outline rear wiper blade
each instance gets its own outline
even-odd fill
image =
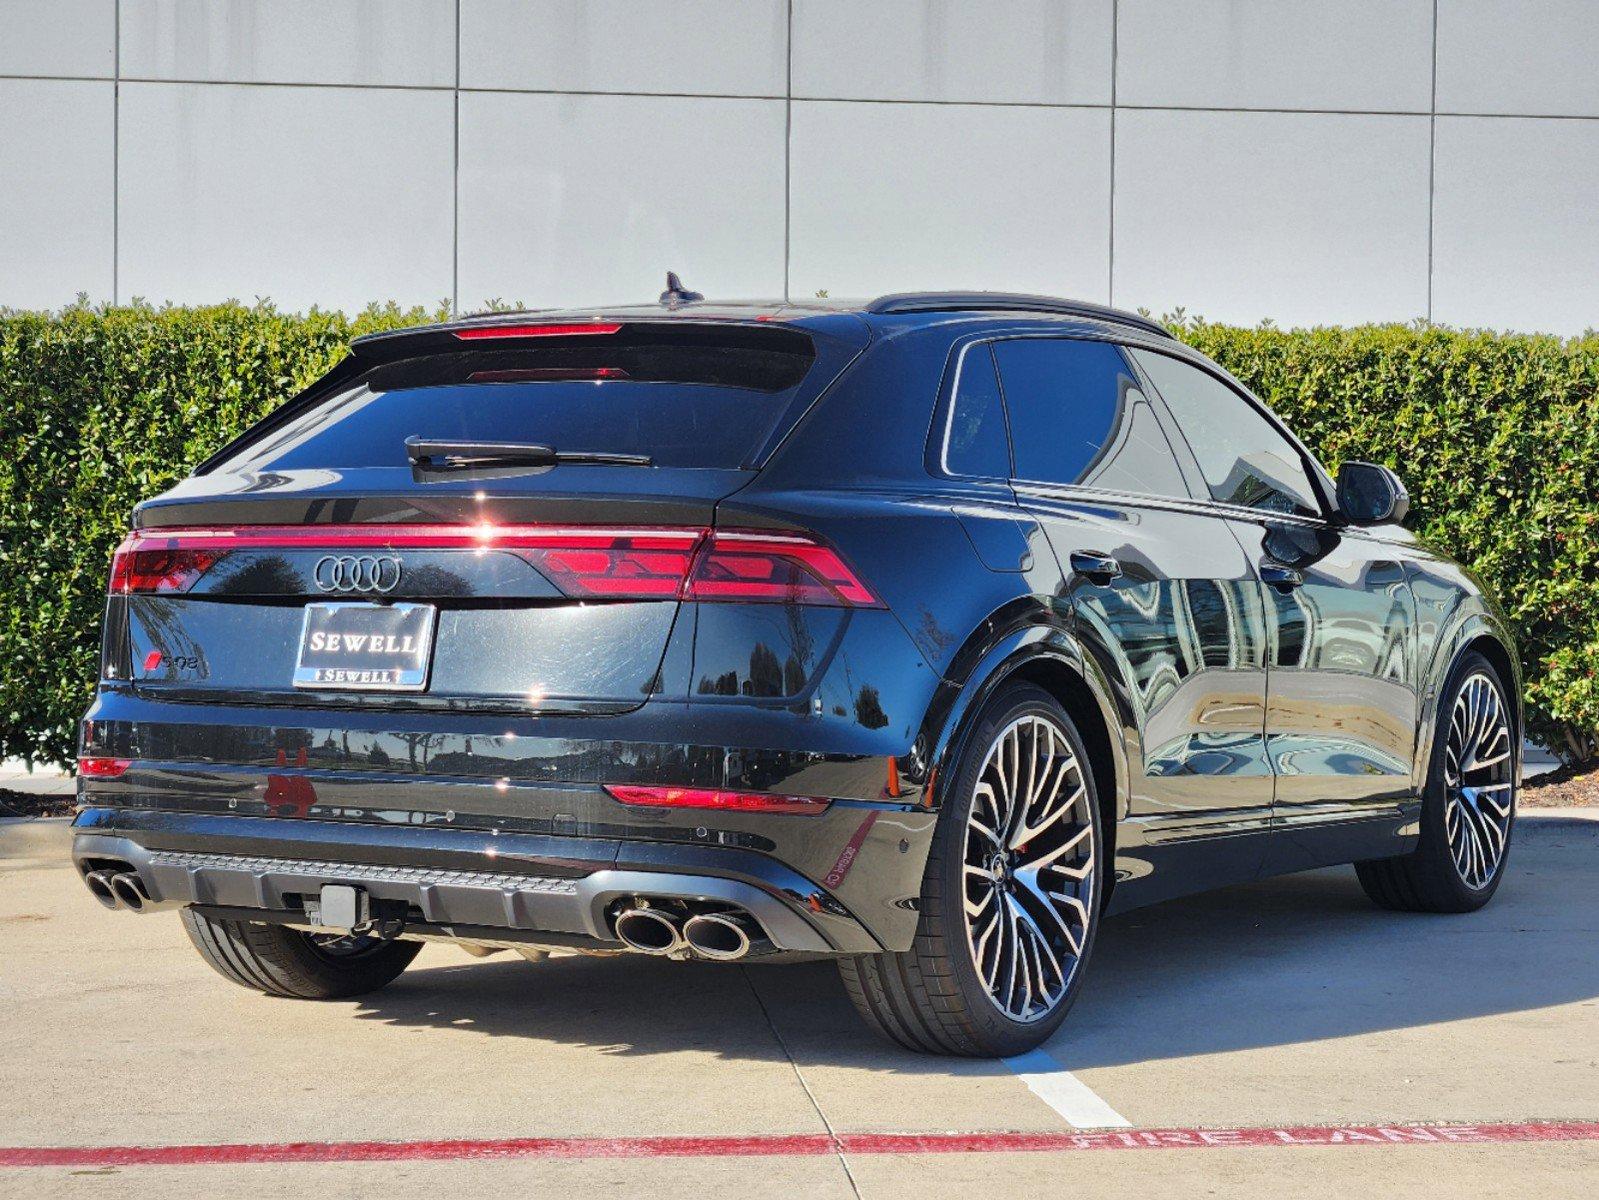
[[[427,439],[413,435],[405,440],[409,460],[416,468],[434,471],[466,470],[481,467],[551,467],[561,464],[580,464],[649,467],[655,465],[649,455],[585,451],[560,451],[549,445],[531,443]]]

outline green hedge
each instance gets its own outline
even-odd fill
[[[1392,326],[1285,331],[1178,322],[1178,335],[1221,362],[1268,400],[1332,467],[1348,456],[1394,465],[1410,488],[1415,527],[1424,539],[1472,566],[1502,601],[1520,639],[1535,730],[1568,755],[1592,755],[1599,714],[1599,336],[1573,340]],[[74,751],[75,725],[91,694],[107,565],[135,502],[168,486],[213,449],[338,360],[352,335],[441,315],[374,307],[353,320],[337,314],[284,315],[267,306],[226,305],[195,309],[132,307],[0,316],[0,754],[65,763]]]
[[[0,313],[0,755],[66,763],[75,754],[76,722],[90,699],[110,554],[127,529],[132,506],[185,476],[190,467],[339,360],[355,334],[429,320],[422,310],[372,309],[352,320],[335,313],[281,314],[266,306],[223,305],[203,308],[70,308],[58,314]]]

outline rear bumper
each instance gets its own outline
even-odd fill
[[[324,884],[355,884],[377,899],[404,902],[417,916],[416,923],[433,932],[475,939],[509,936],[528,941],[621,949],[609,923],[618,901],[637,896],[730,904],[756,917],[777,950],[872,954],[886,945],[830,892],[765,854],[734,848],[509,832],[176,812],[133,808],[86,808],[74,823],[73,861],[83,873],[112,861],[136,871],[156,909],[192,905],[258,912],[282,920],[302,912],[303,897],[316,895]]]
[[[162,701],[108,688],[101,689],[83,727],[82,753],[129,760],[121,775],[79,779],[80,833],[126,838],[136,849],[318,864],[350,864],[581,880],[605,871],[679,875],[746,885],[784,905],[837,952],[908,949],[914,938],[921,881],[937,815],[923,803],[920,759],[905,750],[907,725],[876,727],[728,696],[728,705],[645,704],[634,712],[605,718],[394,711],[385,702],[347,709],[238,707]],[[667,785],[821,797],[832,801],[825,811],[801,814],[625,805],[606,789],[615,784]],[[578,895],[513,895],[513,918],[499,917],[570,936],[594,936],[597,925]],[[462,923],[485,908],[456,889],[431,893],[440,917]],[[197,902],[174,883],[164,888],[182,903]],[[500,887],[473,887],[503,907]],[[267,871],[267,900],[292,888],[276,887]],[[206,863],[196,887],[222,870]],[[419,909],[422,883],[406,883]],[[261,873],[229,864],[229,876]]]

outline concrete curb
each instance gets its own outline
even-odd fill
[[[1517,811],[1517,820],[1531,819],[1543,821],[1558,820],[1562,819],[1583,822],[1599,822],[1599,804],[1588,806],[1573,806],[1523,807]]]

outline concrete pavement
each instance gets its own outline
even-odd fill
[[[0,1148],[463,1139],[668,1137],[1014,1131],[1070,1132],[1066,1116],[1006,1065],[920,1058],[877,1042],[856,1020],[829,965],[733,967],[636,959],[473,960],[454,947],[430,946],[395,986],[357,1001],[310,1004],[265,998],[214,977],[188,945],[173,915],[110,914],[93,903],[67,865],[65,822],[0,822],[0,1116]],[[1048,1054],[1136,1129],[1599,1119],[1599,821],[1529,814],[1519,823],[1507,881],[1493,906],[1467,918],[1384,914],[1366,903],[1348,869],[1310,873],[1158,906],[1108,921],[1082,999]],[[730,1157],[514,1158],[433,1161],[0,1168],[0,1195],[149,1195],[248,1190],[264,1195],[435,1195],[446,1189],[649,1194],[936,1196],[1082,1186],[1095,1196],[1378,1192],[1388,1195],[1591,1195],[1599,1175],[1599,1142],[1337,1146],[963,1154],[818,1153]]]

